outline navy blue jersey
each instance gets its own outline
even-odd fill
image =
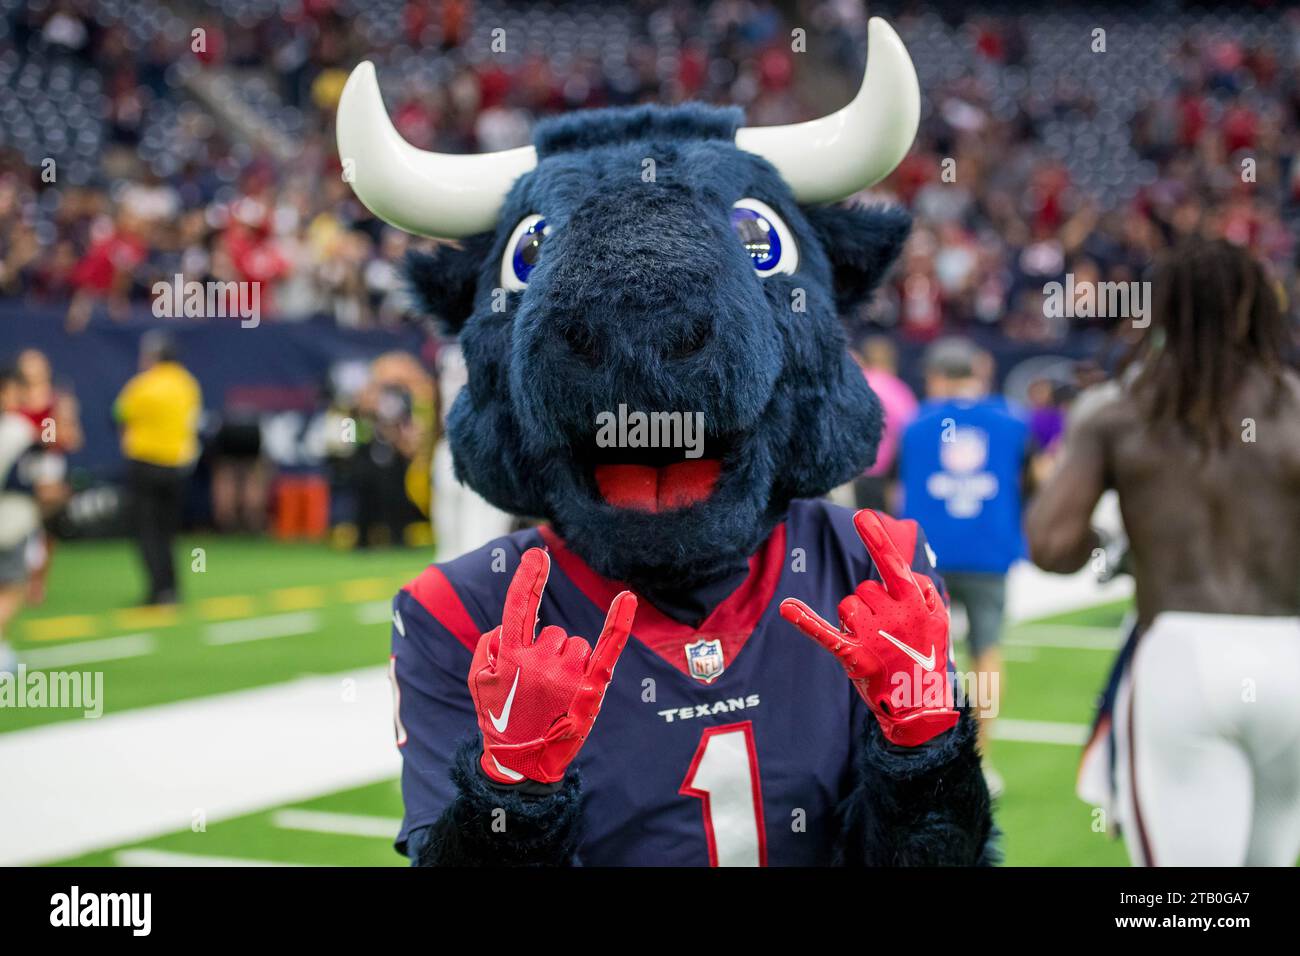
[[[852,523],[852,512],[821,501],[799,501],[751,560],[748,577],[695,628],[673,621],[643,599],[591,734],[574,763],[583,778],[584,826],[577,862],[590,865],[813,865],[829,863],[838,826],[833,811],[846,794],[869,712],[835,658],[780,617],[777,606],[786,597],[799,598],[833,623],[838,603],[864,579],[880,579]],[[449,563],[431,566],[394,598],[393,669],[405,815],[397,846],[403,853],[409,832],[435,823],[456,795],[449,773],[459,743],[479,735],[466,677],[479,636],[499,625],[506,591],[525,549],[548,546],[553,563],[539,612],[540,626],[557,625],[592,642],[621,584],[600,577],[547,528],[508,535]],[[892,538],[915,569],[938,580],[916,524],[885,519]]]

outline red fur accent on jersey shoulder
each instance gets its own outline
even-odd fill
[[[437,566],[431,565],[403,588],[440,624],[450,632],[473,653],[481,635],[478,627],[473,621],[451,583]]]

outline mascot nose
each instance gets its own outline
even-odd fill
[[[681,322],[675,323],[658,339],[658,350],[662,359],[669,361],[685,359],[703,350],[712,338],[712,323],[703,318],[694,318]]]
[[[588,364],[594,366],[601,360],[601,351],[591,330],[585,326],[571,323],[562,327],[561,332],[562,339],[571,353]]]
[[[626,326],[599,332],[582,323],[568,323],[561,328],[561,335],[568,351],[588,364],[595,365],[606,359],[613,350],[606,345],[613,345],[621,352],[645,350],[647,359],[671,362],[686,359],[698,353],[708,346],[714,335],[712,322],[708,318],[697,317],[682,320],[668,319],[660,321],[651,320],[644,325],[642,336],[630,335]],[[620,339],[619,343],[606,343],[601,341],[606,335]]]

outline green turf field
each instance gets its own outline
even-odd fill
[[[187,556],[201,548],[204,571],[191,570],[195,557],[178,570],[185,600],[181,607],[136,608],[131,605],[145,587],[134,551],[124,542],[75,543],[61,546],[56,553],[45,605],[22,613],[14,630],[18,651],[41,651],[58,646],[148,632],[156,636],[156,650],[146,655],[97,663],[107,688],[105,713],[280,682],[308,674],[330,673],[384,662],[388,657],[389,603],[397,588],[417,574],[427,559],[418,551],[347,552],[316,545],[276,543],[236,538],[187,538],[179,552]],[[212,646],[204,641],[209,629],[253,616],[278,616],[292,624],[291,614],[317,624],[310,632],[276,638]],[[76,712],[49,710],[12,710],[0,717],[0,731],[76,717]]]
[[[121,640],[147,632],[152,637],[149,651],[93,665],[104,672],[108,713],[381,664],[388,655],[388,600],[395,589],[415,574],[427,559],[419,551],[344,552],[321,545],[297,545],[231,538],[199,537],[183,541],[185,605],[176,610],[132,609],[132,602],[144,588],[133,551],[123,542],[70,543],[57,550],[47,604],[23,613],[13,631],[20,653],[38,656],[52,648],[130,647]],[[166,862],[172,853],[231,860],[310,864],[400,865],[389,836],[402,809],[396,780],[335,793],[206,825],[202,832],[187,830],[63,862],[102,865]],[[1072,794],[1079,748],[1071,743],[1032,743],[1001,739],[993,742],[990,757],[1007,782],[998,812],[1007,863],[1027,865],[1124,865],[1124,848],[1094,830],[1091,810]],[[1108,649],[1125,608],[1108,606],[1015,627],[1008,636],[1002,717],[1012,722],[1050,722],[1056,729],[1086,725],[1113,655]],[[223,625],[252,617],[280,620],[291,633],[272,639],[213,644]],[[77,712],[30,709],[0,711],[0,734],[77,716]],[[189,556],[201,548],[202,563]]]

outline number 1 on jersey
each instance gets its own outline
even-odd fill
[[[701,799],[710,866],[767,866],[766,845],[761,789],[752,721],[705,728],[679,793]]]

